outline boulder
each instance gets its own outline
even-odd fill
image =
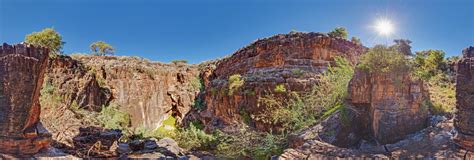
[[[371,73],[357,68],[355,74],[349,85],[349,92],[350,96],[349,101],[363,114],[359,117],[367,117],[362,121],[375,139],[381,144],[393,143],[403,138],[404,136],[422,129],[427,126],[429,115],[429,109],[426,103],[428,99],[428,93],[422,81],[411,76],[409,72],[405,72],[400,74],[390,73]]]
[[[0,152],[4,153],[21,155],[36,154],[39,150],[48,146],[50,142],[51,135],[44,129],[40,123],[40,105],[39,100],[41,87],[43,83],[44,72],[46,71],[48,56],[49,58],[49,50],[46,48],[33,46],[25,44],[8,45],[4,43],[0,49],[0,136]]]
[[[458,61],[457,65],[456,92],[456,112],[454,124],[457,131],[457,134],[454,139],[460,146],[469,150],[474,151],[474,48],[472,46],[463,50],[463,55],[462,59]]]

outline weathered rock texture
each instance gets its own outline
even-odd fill
[[[92,57],[87,56],[83,57],[78,57],[79,61],[91,69],[95,74],[104,87],[109,89],[112,95],[110,103],[114,103],[120,106],[122,110],[131,114],[131,127],[144,127],[150,129],[158,128],[162,125],[162,121],[166,120],[170,116],[174,116],[180,124],[182,119],[191,109],[194,103],[194,99],[200,90],[201,83],[198,76],[199,74],[196,67],[184,64],[165,64],[132,57]]]
[[[32,154],[36,153],[41,149],[49,145],[50,140],[50,136],[39,123],[40,109],[39,97],[47,62],[49,51],[47,48],[38,47],[22,44],[18,44],[11,46],[4,43],[0,50],[0,152],[14,154]]]
[[[277,159],[283,160],[288,159],[369,159],[467,159],[469,160],[474,158],[474,153],[456,147],[452,139],[453,121],[443,117],[438,117],[436,118],[432,118],[432,125],[420,131],[410,135],[398,142],[392,144],[380,145],[374,143],[370,143],[366,141],[362,143],[356,148],[342,148],[314,139],[304,141],[300,146],[287,149]]]
[[[212,73],[208,71],[203,74],[203,79],[206,85],[206,92],[204,96],[204,100],[208,107],[206,111],[201,113],[206,124],[231,124],[242,120],[242,114],[251,115],[262,111],[264,108],[257,105],[259,98],[267,94],[274,93],[275,86],[280,85],[284,85],[287,91],[304,91],[310,89],[312,85],[316,84],[320,74],[326,70],[330,64],[334,64],[334,56],[343,56],[355,63],[360,55],[366,51],[365,47],[355,44],[343,39],[336,38],[331,38],[323,34],[317,33],[292,33],[290,34],[282,34],[259,40],[239,50],[231,56],[220,61]],[[235,74],[240,74],[245,81],[244,85],[231,95],[229,94],[228,85],[228,77]],[[268,130],[269,126],[254,120],[253,123],[258,130]]]
[[[426,127],[429,114],[428,106],[424,104],[428,97],[428,93],[422,81],[411,77],[408,72],[399,74],[391,73],[370,73],[360,69],[357,69],[350,83],[350,100],[357,108],[361,110],[362,115],[359,117],[367,117],[367,119],[363,120],[367,129],[371,130],[371,134],[375,137],[378,142],[384,144],[396,142],[408,134],[418,131]]]
[[[200,82],[197,69],[193,66],[182,64],[164,64],[156,62],[150,62],[144,59],[131,57],[105,57],[78,55],[73,58],[66,56],[61,56],[51,60],[47,74],[47,82],[54,87],[54,96],[59,96],[61,100],[67,107],[74,106],[92,111],[100,111],[103,106],[114,104],[118,105],[122,111],[129,113],[131,116],[131,127],[143,127],[149,129],[154,129],[161,126],[162,122],[170,116],[175,116],[179,123],[186,113],[190,111],[194,103],[194,100],[200,89]],[[63,114],[49,116],[71,122],[71,118],[60,118],[68,114],[74,114],[69,111],[64,110]],[[68,135],[69,138],[74,135]]]
[[[455,138],[456,142],[462,147],[474,151],[474,47],[471,46],[463,51],[463,58],[458,62],[457,67],[456,97],[457,100],[456,105],[455,126],[458,133]]]

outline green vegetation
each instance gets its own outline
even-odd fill
[[[106,128],[111,129],[115,129],[126,130],[129,125],[130,121],[130,115],[127,113],[119,110],[119,106],[115,104],[111,104],[108,106],[103,106],[101,111],[98,117],[97,118],[100,123]]]
[[[443,51],[439,50],[428,50],[426,51],[416,52],[415,63],[415,67],[416,67],[415,71],[414,71],[417,76],[425,80],[429,80],[434,76],[441,73],[442,72],[441,68],[445,65],[444,58],[445,53]]]
[[[26,36],[24,41],[27,43],[31,44],[36,45],[47,47],[50,49],[51,53],[50,55],[53,56],[61,53],[61,50],[66,42],[62,41],[62,36],[52,28],[46,28],[39,32],[34,32]]]
[[[108,54],[113,55],[115,53],[115,49],[109,44],[105,43],[107,42],[100,41],[99,41],[92,43],[90,46],[91,51],[93,55],[102,56],[104,56]]]
[[[240,87],[244,85],[244,81],[241,76],[240,74],[233,74],[235,75],[231,75],[228,80],[229,84],[229,90],[228,94],[229,96],[234,94],[234,92],[238,90]]]
[[[251,116],[256,120],[275,125],[279,125],[288,133],[297,132],[304,128],[314,124],[324,117],[323,112],[333,110],[331,113],[344,108],[343,103],[348,94],[347,88],[348,84],[354,73],[353,66],[349,61],[341,57],[335,57],[336,67],[330,66],[328,70],[321,75],[319,84],[314,86],[309,93],[302,93],[290,92],[287,99],[278,98],[273,95],[268,95],[259,99],[259,105],[263,105],[268,109],[261,114]]]
[[[42,88],[40,92],[41,96],[40,95],[40,100],[41,106],[48,107],[55,107],[60,105],[61,103],[62,105],[62,99],[59,95],[55,93],[55,88],[52,84],[52,83],[48,77],[45,77]]]
[[[397,51],[405,55],[412,55],[411,48],[410,44],[412,43],[410,40],[406,39],[396,39],[395,41],[394,39],[395,45],[393,47],[397,49]]]
[[[179,64],[185,64],[189,62],[186,60],[174,60],[170,62],[174,64],[176,65]]]
[[[304,74],[302,70],[300,69],[294,69],[292,70],[291,70],[293,75],[295,75],[299,77],[303,75]]]
[[[336,28],[332,30],[332,31],[328,33],[329,36],[335,38],[340,38],[347,39],[348,37],[348,31],[343,27],[336,27]]]
[[[276,93],[286,93],[287,90],[286,89],[284,85],[282,84],[278,85],[277,85],[274,90]]]
[[[361,40],[360,39],[356,37],[352,37],[351,39],[351,43],[352,42],[358,45],[362,45]]]
[[[397,74],[408,73],[411,69],[411,62],[402,54],[397,51],[396,47],[389,47],[382,45],[377,45],[372,48],[365,54],[360,57],[360,63],[358,67],[367,71],[370,73],[399,73]]]

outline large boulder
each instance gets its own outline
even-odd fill
[[[231,56],[218,62],[212,73],[207,70],[203,74],[203,79],[206,85],[203,99],[208,108],[200,114],[204,122],[208,126],[220,126],[239,123],[243,121],[249,122],[249,118],[253,115],[261,112],[265,110],[265,106],[258,104],[258,99],[266,95],[275,93],[281,98],[285,96],[284,94],[278,94],[274,90],[277,85],[284,85],[286,90],[299,92],[309,90],[313,85],[317,83],[319,75],[326,70],[330,64],[334,65],[334,56],[342,56],[354,63],[358,61],[358,57],[367,50],[364,46],[358,45],[344,39],[338,38],[332,38],[324,34],[318,33],[292,33],[288,34],[280,34],[267,38],[258,40],[247,46],[239,50]],[[245,82],[244,84],[233,92],[229,90],[229,77],[236,74],[240,75]],[[269,130],[274,127],[260,121],[252,119],[250,123],[260,130]]]
[[[474,151],[474,48],[472,46],[463,50],[463,57],[457,64],[456,98],[457,100],[456,105],[455,126],[457,133],[455,140],[461,147]]]
[[[350,101],[360,112],[362,117],[366,117],[363,123],[378,142],[384,144],[396,142],[408,134],[421,130],[427,126],[429,114],[429,109],[426,103],[428,99],[428,92],[422,81],[411,76],[409,72],[405,72],[400,74],[390,73],[370,73],[361,69],[357,69],[349,86]]]
[[[39,122],[40,112],[40,106],[39,99],[44,73],[46,69],[49,52],[48,48],[39,47],[23,44],[18,44],[11,46],[4,43],[0,50],[0,140],[0,152],[11,154],[17,154],[21,155],[37,153],[41,149],[49,145],[51,135],[43,128]]]

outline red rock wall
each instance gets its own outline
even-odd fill
[[[414,79],[407,73],[400,75],[392,73],[369,73],[358,68],[349,85],[350,102],[363,111],[362,113],[370,118],[366,120],[366,125],[378,142],[384,144],[396,142],[408,134],[418,131],[426,127],[429,114],[428,106],[423,103],[428,98],[428,93],[421,80]]]
[[[457,100],[456,105],[455,126],[458,133],[455,138],[455,141],[462,147],[474,151],[474,47],[471,46],[463,51],[463,58],[457,63],[456,98]]]
[[[162,121],[172,115],[176,117],[179,123],[190,110],[199,91],[199,87],[196,87],[196,81],[199,85],[198,72],[196,67],[184,64],[164,64],[131,57],[110,57],[88,56],[76,56],[73,59],[67,56],[57,59],[51,63],[48,75],[50,79],[65,100],[70,104],[75,100],[80,107],[92,110],[99,111],[103,105],[114,103],[120,106],[120,109],[131,114],[131,127],[144,127],[150,129],[154,129],[162,125]]]
[[[38,47],[22,44],[18,44],[11,46],[4,43],[0,50],[0,140],[0,152],[16,154],[31,154],[36,153],[42,148],[46,147],[49,143],[50,134],[44,133],[39,123],[40,109],[39,97],[43,79],[43,75],[45,71],[49,52],[47,48]]]
[[[206,83],[206,90],[204,99],[208,107],[206,111],[201,113],[207,124],[231,124],[242,120],[241,113],[246,112],[250,115],[260,112],[263,108],[257,105],[258,98],[266,94],[273,93],[276,85],[284,85],[287,91],[302,91],[310,89],[317,82],[318,76],[327,69],[329,65],[334,63],[334,56],[342,56],[348,58],[351,62],[356,62],[359,55],[365,52],[367,48],[352,43],[343,39],[335,39],[319,33],[293,33],[291,34],[282,34],[259,40],[239,50],[230,57],[224,59],[218,63],[216,69],[211,73],[206,72],[204,79]],[[228,77],[234,74],[240,74],[245,81],[244,85],[233,95],[228,96]],[[265,124],[254,121],[257,128],[263,130],[270,129]]]

